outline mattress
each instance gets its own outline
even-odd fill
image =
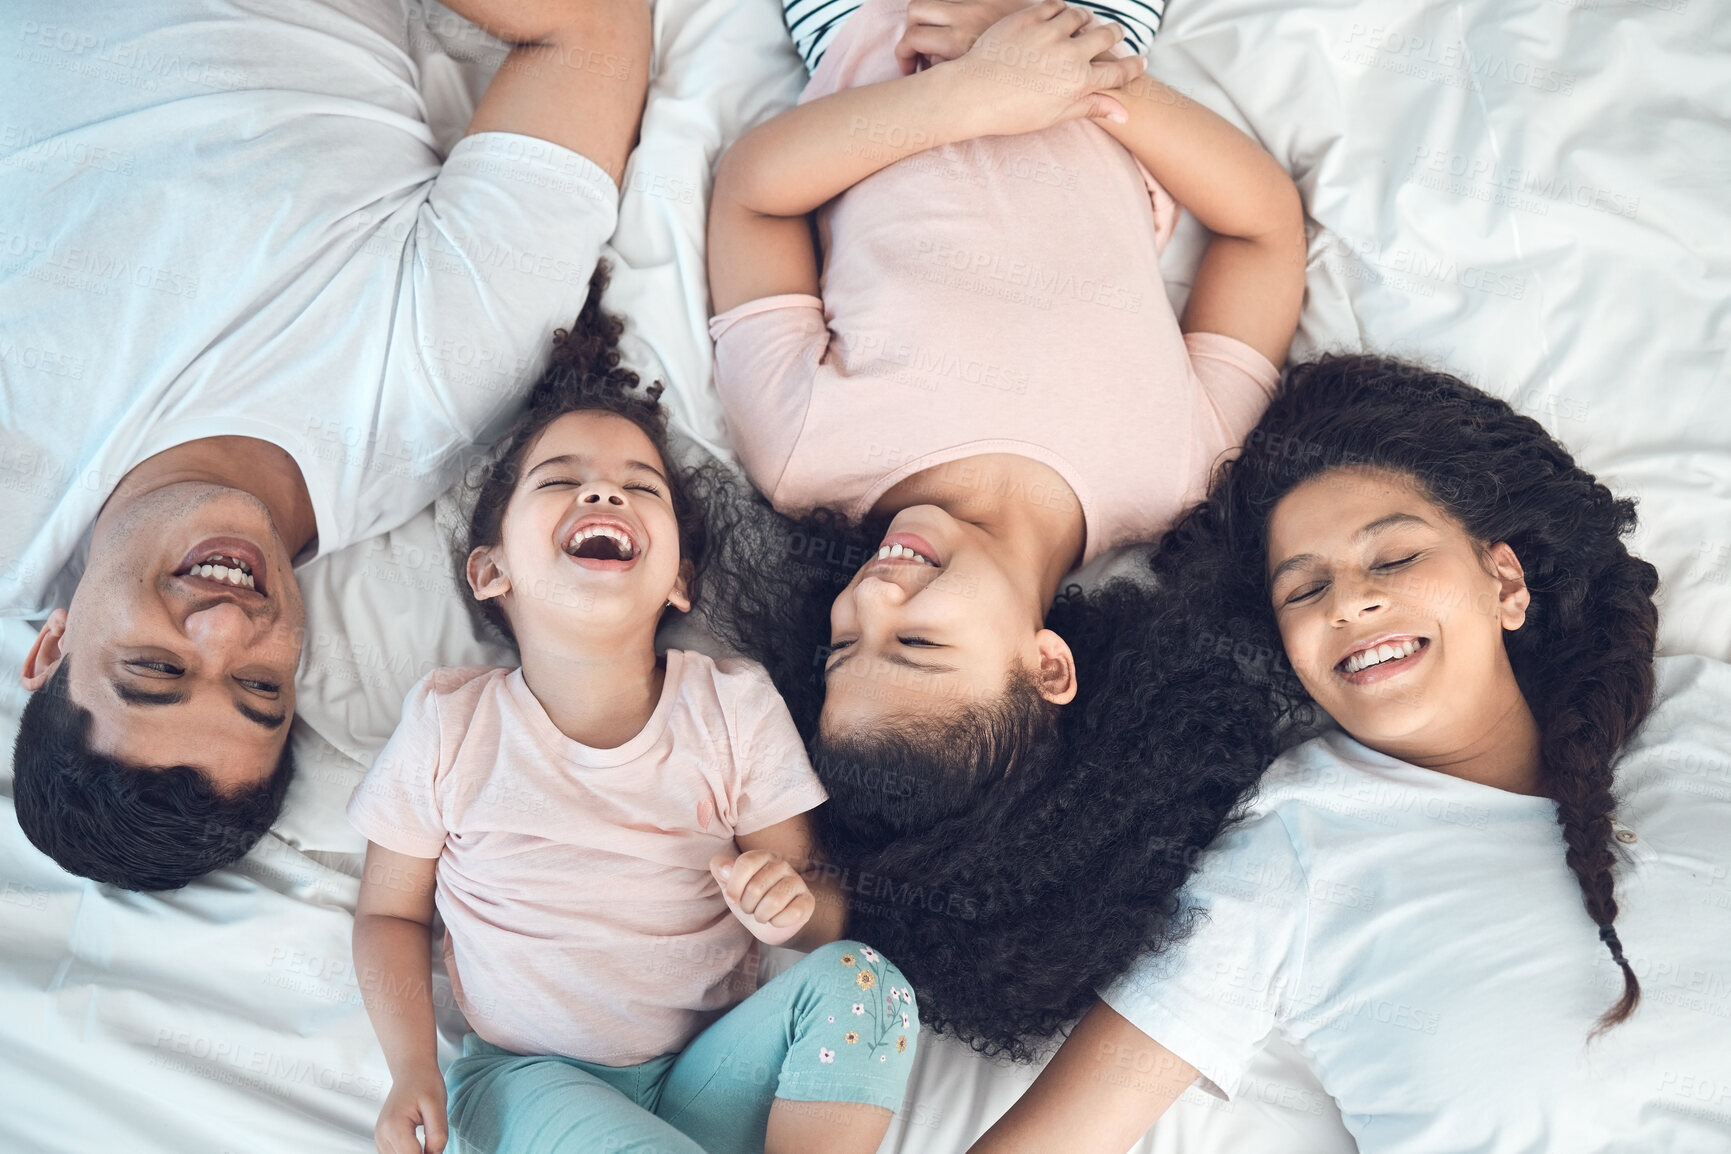
[[[1641,501],[1637,549],[1660,568],[1663,650],[1731,658],[1731,202],[1722,191],[1731,177],[1731,24],[1690,0],[1333,0],[1174,0],[1150,57],[1152,72],[1246,128],[1295,174],[1311,219],[1307,295],[1295,356],[1329,349],[1395,352],[1457,371],[1539,419],[1612,487]],[[241,862],[177,893],[137,895],[67,877],[26,843],[12,810],[9,763],[0,785],[0,1150],[66,1152],[122,1147],[140,1154],[365,1151],[390,1078],[361,1004],[349,944],[362,842],[342,818],[342,804],[391,731],[406,689],[432,667],[504,659],[472,626],[446,560],[454,506],[445,499],[405,526],[305,568],[308,631],[293,738],[301,766],[278,826]],[[715,157],[739,132],[793,101],[804,79],[773,0],[655,0],[656,61],[640,144],[627,171],[608,305],[631,319],[625,354],[643,373],[666,382],[675,425],[693,451],[730,452],[710,378],[703,248],[705,204]],[[1332,1100],[1277,1038],[1231,1104],[1192,1088],[1136,1148],[1148,1154],[1257,1151],[1340,1154],[1354,1149]],[[887,1154],[960,1152],[1017,1098],[1036,1071],[992,1062],[927,1034],[908,1097],[882,1147]],[[434,129],[453,140],[500,49],[443,8],[429,5],[421,60]],[[1175,303],[1181,304],[1203,235],[1188,217],[1163,258]],[[0,621],[0,667],[18,669],[34,628]],[[0,693],[0,737],[9,749],[24,696],[13,678]],[[463,1026],[442,983],[437,992],[444,1058]],[[774,950],[766,975],[789,960]]]

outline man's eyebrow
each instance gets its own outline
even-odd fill
[[[1398,512],[1384,516],[1366,524],[1353,534],[1352,540],[1355,544],[1367,537],[1400,525],[1413,524],[1429,527],[1429,522],[1414,514]],[[1284,573],[1319,560],[1315,554],[1306,553],[1293,556],[1282,562],[1270,574],[1269,583],[1272,587]]]
[[[586,456],[577,454],[566,454],[546,459],[535,465],[525,474],[525,478],[551,466],[570,466],[586,464],[590,460]],[[629,469],[651,473],[664,483],[668,483],[665,475],[661,470],[650,464],[635,460],[627,460],[624,465]]]
[[[127,704],[138,706],[166,706],[184,703],[189,698],[184,691],[151,692],[138,689],[117,680],[110,679],[110,684],[119,698]],[[280,728],[288,719],[288,713],[272,714],[254,709],[242,702],[234,701],[235,708],[246,719],[264,728],[272,730]]]
[[[110,679],[110,684],[118,697],[125,703],[140,706],[165,706],[184,703],[187,699],[187,694],[183,691],[176,690],[160,692],[151,692],[138,689],[117,680]]]
[[[288,713],[275,715],[254,709],[239,701],[234,701],[235,707],[240,714],[249,720],[262,727],[272,730],[280,728],[288,719]]]

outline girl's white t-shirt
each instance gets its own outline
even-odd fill
[[[1610,1150],[1682,1154],[1731,1151],[1731,666],[1698,656],[1659,660],[1657,705],[1616,764],[1617,929],[1644,992],[1634,1016],[1589,1044],[1587,1035],[1621,992],[1621,980],[1567,866],[1554,802],[1472,783],[1383,756],[1339,732],[1307,742],[1273,764],[1245,820],[1216,842],[1185,889],[1184,909],[1196,912],[1194,933],[1173,950],[1145,958],[1100,996],[1141,1030],[1199,1070],[1206,1088],[1230,1098],[1237,1090],[1251,1056],[1278,1032],[1304,1053],[1365,1154],[1582,1154]]]

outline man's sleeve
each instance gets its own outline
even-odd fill
[[[465,445],[482,437],[496,417],[519,402],[545,366],[554,330],[571,324],[581,310],[602,246],[614,232],[618,215],[619,191],[604,171],[582,155],[538,138],[488,131],[459,140],[418,205],[406,206],[382,243],[402,242],[386,361],[385,406],[406,397],[418,410],[404,415],[410,429],[440,418],[448,424],[454,441]]]

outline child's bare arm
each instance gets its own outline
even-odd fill
[[[841,91],[789,110],[741,137],[718,166],[709,219],[709,267],[712,307],[718,313],[750,300],[785,293],[817,293],[819,269],[806,215],[892,162],[926,149],[979,136],[1035,131],[1063,119],[1124,114],[1115,101],[1100,95],[1142,73],[1141,58],[1095,61],[1122,38],[1114,27],[1082,28],[1086,16],[1057,0],[1045,0],[994,25],[965,56],[914,75]]]
[[[419,1154],[423,1146],[415,1138],[415,1125],[423,1126],[426,1154],[439,1154],[446,1142],[445,1086],[437,1064],[437,1046],[430,969],[430,931],[437,860],[410,857],[369,842],[352,939],[356,971],[363,1000],[387,1061],[394,1082],[374,1129],[379,1154]]]
[[[761,910],[766,919],[793,925],[800,916],[807,918],[784,943],[792,949],[807,950],[845,936],[848,917],[848,897],[833,872],[819,861],[811,818],[807,812],[734,840],[742,853],[730,863],[738,873],[722,884],[729,897],[747,913],[756,915]],[[711,866],[719,872],[720,858]]]
[[[580,153],[608,172],[616,184],[622,184],[625,163],[636,140],[645,98],[652,40],[649,0],[450,0],[450,8],[514,47],[481,98],[467,132],[500,131],[538,137]]]
[[[965,130],[953,115],[952,75],[934,70],[915,76],[844,90],[785,112],[741,137],[725,154],[717,170],[709,217],[708,258],[712,308],[717,314],[747,301],[785,293],[817,294],[819,269],[807,214],[875,172],[908,155],[958,139]]]
[[[1130,115],[1124,123],[1102,123],[1186,209],[1215,235],[1204,256],[1180,325],[1185,332],[1212,332],[1234,337],[1258,350],[1277,366],[1284,362],[1296,326],[1303,295],[1306,252],[1302,203],[1291,178],[1264,149],[1212,111],[1149,76],[1140,76],[1116,94]]]

